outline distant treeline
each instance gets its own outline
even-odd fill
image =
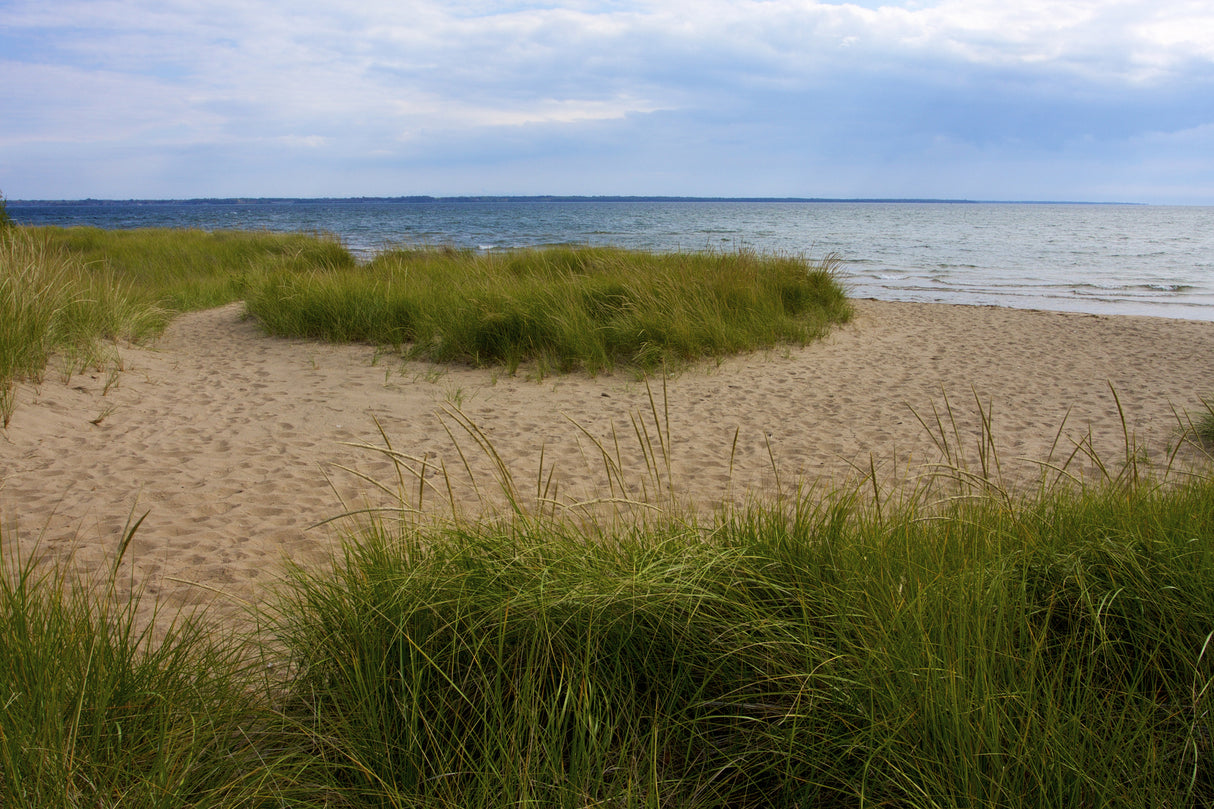
[[[460,196],[440,197],[421,195],[387,197],[339,197],[293,198],[264,197],[254,198],[207,198],[147,200],[137,199],[116,200],[102,199],[60,200],[8,200],[15,205],[93,206],[104,205],[251,205],[374,203],[407,204],[432,203],[534,203],[557,202],[717,202],[798,203],[894,203],[977,204],[996,201],[958,199],[906,198],[829,198],[807,197],[705,197],[683,196],[614,196],[610,195],[588,196],[535,195],[531,196]],[[1050,201],[998,201],[1002,204],[1126,204]]]

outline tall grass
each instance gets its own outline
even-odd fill
[[[298,574],[288,597],[286,638],[301,675],[293,690],[326,758],[330,782],[371,805],[540,806],[1201,806],[1214,799],[1209,685],[1214,679],[1214,483],[1206,480],[1174,488],[1102,489],[1054,496],[1014,508],[990,497],[936,507],[911,504],[882,514],[853,496],[745,511],[713,526],[669,525],[601,537],[553,520],[432,530],[373,527],[352,539],[334,573]]]
[[[867,484],[753,505],[702,522],[693,515],[606,526],[522,507],[483,522],[370,521],[353,527],[331,569],[291,571],[261,635],[236,646],[186,619],[152,645],[116,586],[81,587],[56,568],[9,563],[0,577],[0,805],[400,806],[933,807],[1208,806],[1213,800],[1214,476],[1161,483],[1144,472],[1086,485],[1060,484],[1025,497],[999,496],[976,482],[968,497],[933,498],[930,487],[880,501]],[[269,680],[253,659],[284,674]]]
[[[545,806],[1204,806],[1214,799],[1210,690],[1214,669],[1214,477],[1155,478],[1128,445],[1125,472],[1104,461],[1094,484],[1062,474],[1025,495],[1001,489],[993,448],[975,470],[956,452],[957,418],[950,404],[934,421],[944,462],[934,482],[883,496],[872,480],[828,493],[814,491],[725,513],[705,524],[692,515],[625,526],[572,520],[513,495],[503,519],[436,527],[409,519],[368,522],[348,537],[343,556],[323,575],[296,570],[281,609],[282,633],[297,679],[292,707],[326,756],[326,781],[372,806]]]
[[[1196,437],[1207,446],[1214,448],[1214,396],[1200,400],[1204,409],[1199,413],[1193,426]]]
[[[20,560],[10,547],[0,551],[0,806],[18,808],[98,806],[151,807],[182,806],[207,807],[275,805],[292,790],[282,777],[294,770],[283,743],[280,718],[271,711],[241,645],[218,634],[197,616],[159,617],[150,624],[138,620],[140,595],[124,595],[119,567],[84,578],[71,574],[67,563],[51,564],[35,556]]]
[[[161,332],[173,313],[223,304],[241,298],[251,279],[272,270],[300,272],[316,266],[353,266],[353,257],[333,238],[308,235],[151,229],[112,232],[93,228],[33,228],[0,226],[0,424],[7,426],[12,415],[14,383],[20,378],[40,379],[51,355],[59,355],[65,375],[89,366],[119,362],[107,345],[118,339],[139,341]]]
[[[139,596],[128,597],[120,571],[136,525],[122,536],[114,568],[84,580],[40,558],[18,559],[0,543],[0,806],[750,807],[1203,806],[1214,804],[1214,648],[1214,474],[1155,479],[1127,440],[1124,465],[1086,456],[1105,476],[1093,484],[1065,475],[1069,461],[1049,466],[1053,482],[1023,496],[1001,488],[988,412],[983,412],[978,462],[966,467],[958,422],[950,407],[921,419],[941,451],[943,484],[883,496],[874,479],[833,491],[804,492],[705,518],[680,511],[629,523],[570,517],[540,501],[530,511],[482,433],[464,419],[468,435],[494,457],[511,510],[493,520],[433,524],[402,518],[355,522],[330,569],[292,571],[257,637],[228,638],[191,615],[152,628],[137,620]],[[635,288],[587,266],[632,264],[633,255],[559,250],[501,259],[496,286],[479,287],[478,255],[431,255],[422,262],[451,263],[428,288],[410,265],[372,278],[382,295],[402,285],[486,302],[516,276],[516,306],[539,294],[538,313],[564,312],[533,289],[541,275],[566,298],[643,311],[637,300],[660,287],[673,308],[681,297],[725,296],[734,312],[747,310],[696,266],[669,280],[647,256]],[[31,329],[16,345],[50,346],[12,366],[34,374],[59,335],[92,315],[70,313],[102,270],[104,290],[137,287],[135,264],[86,264],[86,253],[54,250],[19,227],[5,252],[6,330]],[[331,282],[330,301],[358,292],[344,317],[377,299],[332,268],[297,286],[276,264],[298,260],[285,252],[235,285],[294,294]],[[665,508],[669,435],[651,399],[654,432],[637,420],[653,505]],[[527,344],[490,341],[472,360],[524,358]],[[636,481],[604,451],[613,496]],[[801,304],[791,290],[775,294],[786,312]],[[426,348],[436,351],[455,333],[448,326]],[[645,363],[650,355],[624,352],[609,359]],[[561,357],[545,347],[540,361],[563,368]],[[651,356],[680,359],[672,341]],[[595,368],[584,352],[570,366]]]
[[[436,361],[505,365],[513,370],[523,361],[536,361],[540,372],[583,369],[593,373],[624,364],[648,369],[788,342],[803,343],[821,336],[832,323],[846,320],[851,312],[835,276],[835,258],[814,265],[795,257],[762,256],[751,252],[653,254],[612,248],[552,248],[489,253],[450,249],[401,250],[380,255],[364,268],[326,268],[309,274],[283,273],[268,275],[249,291],[247,308],[271,333],[409,347],[411,355]]]
[[[58,352],[63,357],[66,374],[90,365],[103,364],[113,358],[104,348],[104,341],[145,338],[162,328],[166,317],[162,309],[148,303],[131,285],[104,268],[89,267],[73,257],[60,252],[24,228],[0,228],[0,423],[7,427],[13,408],[12,394],[15,381],[21,378],[40,379],[50,356]]]
[[[353,268],[355,260],[336,237],[320,234],[255,231],[205,231],[194,229],[145,228],[129,230],[107,230],[89,227],[44,227],[30,230],[52,248],[80,260],[83,264],[112,274],[115,279],[138,290],[143,299],[174,312],[190,311],[222,305],[242,298],[250,282],[269,271],[305,272],[318,267]]]
[[[0,194],[0,230],[11,227],[15,224],[7,210],[7,201],[1,192]]]

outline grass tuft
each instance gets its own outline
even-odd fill
[[[219,635],[198,616],[156,617],[149,623],[137,620],[141,596],[124,593],[119,566],[136,525],[124,535],[114,570],[86,578],[71,574],[69,562],[52,563],[36,556],[21,560],[5,547],[0,554],[0,804],[5,807],[94,806],[160,807],[167,806],[221,807],[259,805],[284,792],[279,776],[292,770],[282,747],[281,722],[255,688],[257,674],[246,662],[241,644]]]
[[[7,209],[7,200],[1,192],[0,195],[0,230],[1,230],[13,227],[15,223],[12,219]]]
[[[242,297],[251,279],[273,270],[299,272],[316,265],[353,266],[353,257],[333,238],[307,235],[155,229],[108,231],[95,228],[11,227],[0,227],[0,426],[7,426],[14,410],[14,384],[21,379],[40,380],[50,358],[56,355],[65,378],[90,366],[102,367],[116,364],[111,346],[116,340],[142,340],[159,334],[174,313],[224,304]]]
[[[103,344],[122,338],[139,339],[158,332],[167,320],[163,310],[142,300],[131,285],[104,268],[87,266],[26,229],[15,227],[0,229],[0,423],[7,427],[14,405],[12,398],[15,381],[23,378],[40,379],[51,355],[60,354],[62,370],[67,376],[88,366],[105,366],[110,356]]]
[[[624,364],[650,370],[787,342],[804,343],[822,336],[832,323],[848,320],[850,309],[835,276],[838,260],[831,257],[815,265],[795,257],[763,256],[752,252],[652,254],[607,247],[557,247],[490,253],[451,249],[391,250],[361,268],[327,266],[309,274],[282,272],[265,277],[249,291],[248,310],[273,334],[408,347],[410,355],[435,361],[505,366],[513,371],[522,362],[536,362],[540,374],[581,369],[595,374]]]
[[[795,503],[792,508],[751,507],[707,528],[680,522],[598,537],[556,519],[434,529],[373,524],[351,539],[332,573],[296,572],[283,609],[286,641],[299,676],[294,706],[326,752],[326,780],[371,805],[403,805],[934,806],[1203,805],[1214,797],[1209,703],[1214,661],[1208,649],[1214,626],[1214,484],[1205,480],[1172,489],[1106,486],[1013,507],[996,498],[902,505],[879,515],[854,493]]]
[[[1214,397],[1207,399],[1202,399],[1203,411],[1198,416],[1193,425],[1194,433],[1199,440],[1208,447],[1214,448]]]

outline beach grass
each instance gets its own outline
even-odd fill
[[[352,540],[334,572],[297,575],[284,615],[304,712],[331,761],[331,780],[373,805],[544,806],[1200,806],[1214,798],[1210,753],[1214,615],[1214,483],[1208,480],[1167,489],[1143,485],[1058,493],[1011,508],[995,497],[941,504],[908,503],[883,513],[851,494],[745,510],[711,526],[675,523],[599,536],[553,521],[467,526],[438,533],[376,526]]]
[[[343,548],[328,567],[291,570],[247,637],[227,634],[198,614],[144,620],[125,568],[138,521],[121,534],[111,568],[79,576],[68,560],[15,555],[19,543],[0,528],[0,806],[395,807],[1200,807],[1214,804],[1214,472],[1159,475],[1140,462],[1127,430],[1124,459],[1092,459],[1105,474],[1091,483],[1055,467],[1040,489],[1005,490],[985,449],[970,468],[949,438],[958,432],[951,408],[922,419],[943,457],[935,480],[896,491],[879,487],[876,475],[833,490],[782,488],[770,499],[704,516],[666,500],[661,405],[650,396],[656,433],[637,428],[651,486],[636,520],[607,519],[526,503],[499,462],[507,509],[483,520],[420,520],[401,476],[399,509],[342,518]],[[30,375],[65,343],[51,338],[96,315],[69,314],[76,299],[96,310],[103,290],[124,290],[100,310],[162,316],[174,299],[140,289],[138,262],[97,263],[86,250],[62,251],[18,228],[19,239],[4,245],[6,294],[26,342],[45,349],[13,366]],[[330,301],[357,287],[322,250],[216,271],[227,294],[333,284]],[[562,249],[520,256],[519,286],[525,293],[541,265],[566,297],[621,308],[646,289],[674,283],[648,276],[639,293],[585,270],[585,253]],[[682,348],[564,355],[490,340],[500,353],[452,355],[464,362],[537,362],[554,369],[686,361]],[[481,256],[438,251],[424,260],[474,266]],[[500,462],[476,424],[461,419],[469,437]],[[381,294],[403,281],[399,269],[376,276]],[[785,310],[801,305],[796,285],[776,294]],[[444,282],[472,296],[479,275],[455,284],[449,267]],[[611,486],[638,482],[616,464]],[[994,447],[984,413],[982,447]],[[382,340],[353,333],[329,339]],[[402,331],[385,343],[409,343]]]
[[[262,633],[232,645],[187,620],[150,647],[117,586],[75,588],[56,567],[10,564],[4,569],[0,804],[13,807],[56,805],[349,806],[896,807],[1206,806],[1214,799],[1214,717],[1210,712],[1214,669],[1214,476],[1198,476],[1165,483],[1144,474],[1002,498],[976,486],[965,496],[935,497],[927,487],[884,502],[866,485],[803,493],[698,519],[687,514],[605,525],[519,509],[478,522],[379,518],[351,523],[339,557],[323,570],[293,569],[261,621]]]
[[[1214,396],[1201,399],[1202,408],[1193,424],[1193,427],[1196,437],[1208,447],[1214,448]]]
[[[334,235],[234,230],[206,231],[195,229],[150,228],[112,230],[90,227],[48,227],[30,228],[31,233],[54,250],[81,262],[86,267],[101,269],[138,291],[142,298],[173,313],[206,309],[242,299],[250,282],[271,270],[302,272],[318,267],[352,268],[355,259]]]
[[[281,752],[281,716],[270,710],[241,645],[195,616],[158,616],[151,621],[137,620],[142,595],[130,592],[121,570],[121,548],[114,569],[77,575],[66,561],[49,562],[35,554],[23,559],[0,540],[0,807],[165,806],[225,807],[270,804],[274,793],[283,796],[282,774],[293,771]],[[124,549],[133,534],[133,527],[119,540]]]
[[[335,238],[313,235],[154,229],[108,231],[95,228],[12,227],[0,227],[0,424],[7,426],[12,415],[14,383],[20,379],[40,380],[52,355],[65,377],[91,366],[104,367],[121,363],[112,345],[118,340],[141,341],[160,333],[174,314],[224,304],[241,298],[251,278],[278,268],[302,272],[316,265],[333,266],[353,265],[353,259]]]
[[[272,334],[403,347],[410,357],[478,365],[502,365],[513,371],[523,362],[534,362],[538,374],[579,370],[595,373],[623,366],[652,370],[784,343],[804,344],[821,336],[834,323],[847,320],[851,311],[835,273],[839,261],[833,256],[815,264],[798,257],[761,255],[751,251],[657,254],[606,247],[551,247],[511,251],[481,252],[448,248],[396,250],[379,255],[365,267],[328,267],[308,273],[280,272],[263,277],[248,291],[247,309]]]
[[[109,347],[117,340],[143,340],[160,332],[174,314],[245,299],[248,310],[272,334],[373,343],[401,348],[410,356],[434,361],[506,366],[513,373],[522,362],[533,362],[536,375],[577,370],[595,373],[623,366],[652,371],[743,351],[810,342],[850,316],[850,307],[836,276],[837,257],[813,263],[797,257],[759,255],[752,252],[655,254],[614,248],[562,247],[488,253],[448,248],[387,251],[361,267],[335,237],[316,234],[158,229],[112,230],[84,227],[7,227],[0,230],[0,418],[6,426],[13,412],[13,386],[18,379],[40,379],[51,355],[58,356],[65,377],[86,367],[120,362]]]
[[[158,332],[166,321],[166,313],[106,267],[88,266],[25,229],[12,227],[0,229],[0,424],[7,426],[13,409],[12,394],[14,381],[24,378],[40,380],[51,356],[58,353],[65,376],[92,365],[100,367],[119,359],[107,346],[119,339],[139,340]]]

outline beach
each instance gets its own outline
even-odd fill
[[[1099,477],[1093,455],[1115,473],[1125,459],[1127,434],[1143,464],[1180,468],[1204,462],[1199,449],[1179,442],[1181,417],[1214,392],[1214,325],[1208,322],[857,299],[855,318],[820,342],[707,362],[648,382],[628,370],[602,375],[546,376],[410,362],[365,345],[338,345],[266,337],[238,304],[180,316],[152,346],[121,347],[122,373],[86,372],[63,379],[52,362],[41,384],[21,384],[11,424],[0,435],[0,519],[5,551],[68,556],[84,570],[106,568],[127,526],[143,518],[127,551],[131,584],[168,609],[205,605],[227,612],[264,602],[289,563],[323,566],[359,518],[331,519],[347,512],[407,505],[409,519],[476,519],[507,505],[506,488],[522,507],[572,516],[604,513],[656,514],[656,507],[710,516],[722,504],[845,486],[871,471],[882,486],[913,485],[939,469],[941,432],[978,470],[984,459],[1006,488],[1029,487],[1073,455],[1068,471]],[[381,450],[389,444],[406,471],[402,476]]]

